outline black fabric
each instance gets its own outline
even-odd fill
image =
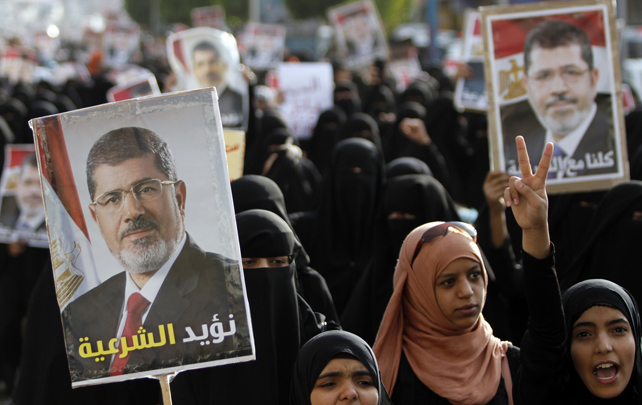
[[[311,161],[302,156],[302,152],[298,146],[290,145],[282,145],[278,151],[269,153],[276,153],[276,158],[268,170],[264,172],[265,176],[275,181],[282,191],[287,208],[289,212],[296,212],[311,210],[316,204],[317,191],[320,186],[322,179],[317,169]]]
[[[627,289],[639,303],[642,299],[642,279],[637,271],[631,271],[639,266],[640,260],[638,255],[640,246],[640,237],[642,230],[642,181],[631,181],[614,186],[604,197],[599,205],[585,236],[583,247],[570,269],[566,278],[561,281],[562,288],[566,289],[576,282],[588,279],[600,278],[612,281]]]
[[[428,166],[422,161],[413,157],[402,157],[390,161],[386,166],[386,176],[388,179],[405,175],[416,174],[424,174],[432,176],[432,172]]]
[[[446,162],[435,142],[432,142],[427,145],[420,145],[409,139],[399,128],[402,121],[407,118],[426,120],[426,110],[423,106],[416,102],[411,101],[403,104],[399,105],[396,122],[393,128],[387,144],[384,149],[386,156],[386,161],[389,162],[400,157],[414,157],[426,163],[431,170],[435,178],[438,180],[448,189],[450,180],[448,169]],[[433,135],[428,131],[429,136],[432,140]]]
[[[352,82],[343,82],[341,83],[337,83],[334,90],[334,103],[337,107],[341,108],[346,115],[349,116],[354,113],[362,111],[362,107],[357,86]]]
[[[294,369],[290,394],[290,405],[310,405],[310,396],[318,377],[328,363],[336,356],[342,354],[351,355],[362,363],[369,372],[374,381],[379,393],[378,405],[392,405],[381,379],[381,376],[374,353],[368,344],[357,336],[345,331],[329,331],[321,334],[310,340],[300,351],[297,357]]]
[[[312,264],[325,278],[332,294],[337,311],[340,315],[353,289],[364,270],[373,259],[374,245],[374,234],[380,219],[380,202],[384,184],[384,169],[383,158],[374,144],[367,140],[359,138],[349,138],[337,144],[332,157],[331,169],[325,179],[314,234],[314,241],[309,248]]]
[[[262,258],[282,256],[294,257],[300,246],[293,233],[289,225],[277,215],[269,211],[261,210],[250,210],[236,214],[237,226],[239,230],[239,240],[242,256],[245,258]]]
[[[545,259],[536,259],[523,252],[526,298],[530,309],[529,328],[522,340],[521,355],[522,364],[514,386],[515,404],[637,404],[641,402],[639,385],[642,377],[642,362],[640,358],[640,327],[639,312],[634,300],[628,292],[621,287],[607,280],[589,280],[578,283],[561,296],[555,270],[554,251],[551,244],[551,254]],[[608,304],[618,309],[629,320],[636,344],[635,365],[629,385],[618,397],[606,400],[595,397],[591,394],[578,376],[570,356],[571,335],[573,323],[589,308],[599,303]]]
[[[404,352],[402,351],[397,379],[392,397],[393,402],[397,404],[420,405],[428,404],[435,405],[452,405],[447,399],[439,396],[423,384],[415,374],[406,357]],[[507,355],[511,376],[516,375],[519,365],[519,357],[520,349],[513,346],[508,346]],[[491,405],[508,405],[508,395],[503,377],[502,377],[495,397],[487,404]]]
[[[437,92],[432,89],[427,83],[420,81],[415,81],[408,86],[403,92],[400,96],[398,100],[398,104],[409,102],[415,102],[419,103],[425,107],[428,107],[437,97]]]
[[[235,211],[237,214],[252,209],[263,209],[275,213],[293,229],[289,219],[283,196],[277,184],[265,177],[254,175],[246,175],[231,183]],[[334,306],[331,295],[325,280],[317,271],[309,267],[310,259],[302,245],[295,254],[295,259],[297,271],[297,290],[314,311],[324,314],[330,320],[338,323],[339,319]]]
[[[324,111],[320,114],[313,132],[307,153],[308,157],[315,165],[323,176],[329,165],[332,151],[337,142],[339,142],[342,129],[346,121],[346,115],[340,107],[334,107]]]
[[[425,223],[435,221],[460,221],[454,203],[445,189],[437,180],[428,175],[419,174],[396,177],[389,180],[383,198],[383,215],[387,222],[385,227],[381,227],[376,234],[374,255],[375,259],[365,272],[352,294],[341,319],[341,324],[345,329],[357,334],[372,344],[375,339],[382,317],[393,291],[393,276],[400,249],[407,235],[415,228]],[[389,218],[393,212],[411,214],[415,218]]]
[[[295,263],[284,267],[244,269],[245,284],[251,313],[252,327],[256,351],[256,361],[180,373],[172,384],[172,396],[177,403],[186,404],[216,404],[220,403],[257,404],[281,404],[287,400],[293,364],[298,350],[310,336],[306,336],[306,327],[300,314],[309,309],[296,293],[295,280]],[[262,210],[250,210],[236,215],[242,257],[252,257],[257,253],[270,257],[279,256],[281,252],[293,255],[296,248],[296,240],[288,225],[275,214]],[[320,325],[312,335],[322,332]],[[253,382],[249,390],[247,381]]]
[[[370,115],[363,113],[355,113],[350,115],[348,120],[343,129],[342,139],[346,139],[354,137],[360,137],[368,140],[372,142],[381,150],[382,146],[377,123]]]
[[[43,270],[35,285],[31,298],[27,315],[26,331],[23,345],[26,349],[21,359],[19,375],[12,396],[13,402],[17,405],[46,404],[87,405],[85,404],[108,405],[118,404],[127,405],[155,405],[162,402],[159,381],[151,379],[144,379],[72,389],[59,308],[57,301],[51,265],[47,265]]]

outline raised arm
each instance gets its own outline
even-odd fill
[[[538,259],[546,258],[550,252],[550,239],[548,227],[548,201],[546,191],[546,180],[553,153],[553,146],[551,142],[547,144],[536,173],[532,173],[530,161],[523,136],[517,136],[516,141],[519,165],[522,173],[522,178],[512,176],[509,180],[509,185],[504,192],[504,198],[507,206],[512,208],[515,219],[522,229],[523,233],[523,240],[522,245],[525,252]]]

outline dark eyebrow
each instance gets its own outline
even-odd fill
[[[609,326],[616,324],[620,324],[621,323],[626,324],[628,325],[629,323],[627,319],[623,318],[617,318],[619,319],[615,319],[608,322],[607,323],[606,325]]]
[[[439,275],[437,279],[454,277],[455,275],[451,273],[443,273]],[[467,271],[468,272],[472,271],[473,270],[481,269],[481,265],[478,263],[476,263],[470,267]]]
[[[332,371],[321,375],[316,379],[319,380],[325,378],[336,377],[341,376],[345,373],[338,371]],[[351,374],[354,376],[370,376],[371,378],[370,372],[366,370],[358,370]]]
[[[591,322],[580,322],[578,323],[577,323],[573,326],[573,330],[580,327],[596,327],[595,323]]]

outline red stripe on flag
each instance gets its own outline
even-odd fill
[[[43,174],[55,191],[63,205],[72,219],[90,241],[85,220],[79,199],[78,194],[71,167],[62,128],[58,116],[39,118],[33,121],[34,130],[38,144],[38,152]]]
[[[172,45],[173,45],[174,54],[179,60],[184,67],[184,68],[187,72],[188,69],[182,49],[181,41],[179,40],[175,40]]]
[[[548,20],[560,20],[568,22],[578,26],[588,33],[592,46],[606,46],[605,31],[603,12],[600,10],[575,13],[559,14],[537,17],[531,17],[519,19],[501,20],[492,21],[492,27],[495,55],[495,59],[500,59],[523,52],[524,44],[527,34],[534,28],[541,23]]]

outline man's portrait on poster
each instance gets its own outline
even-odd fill
[[[46,242],[47,238],[45,224],[45,215],[41,190],[37,159],[35,154],[28,154],[24,158],[19,168],[16,178],[14,195],[3,195],[2,200],[2,207],[0,211],[0,230],[3,236],[8,236],[13,240],[27,240],[33,238],[41,239]]]
[[[224,58],[220,50],[209,40],[201,40],[194,47],[191,53],[192,73],[197,82],[200,87],[216,87],[219,98],[219,106],[224,127],[233,127],[240,126],[243,122],[243,96],[229,86],[228,77],[228,71],[229,67]]]
[[[91,200],[88,204],[92,219],[97,225],[104,242],[125,271],[120,272],[70,303],[63,312],[69,356],[71,362],[72,380],[92,379],[215,360],[231,355],[234,335],[239,316],[231,311],[226,284],[226,273],[238,270],[238,263],[219,254],[203,251],[185,228],[185,206],[188,188],[177,172],[175,162],[169,147],[163,138],[151,130],[139,127],[122,127],[103,134],[91,147],[86,164],[87,183]]]
[[[583,176],[614,173],[618,172],[616,142],[610,94],[598,94],[597,85],[600,75],[605,74],[596,65],[589,35],[578,25],[559,19],[550,19],[539,24],[528,33],[524,45],[524,71],[522,83],[528,99],[511,105],[501,107],[501,120],[506,168],[509,173],[520,172],[514,140],[515,135],[523,135],[531,155],[531,162],[538,162],[547,142],[553,142],[555,150],[549,173],[549,179],[563,179]]]

